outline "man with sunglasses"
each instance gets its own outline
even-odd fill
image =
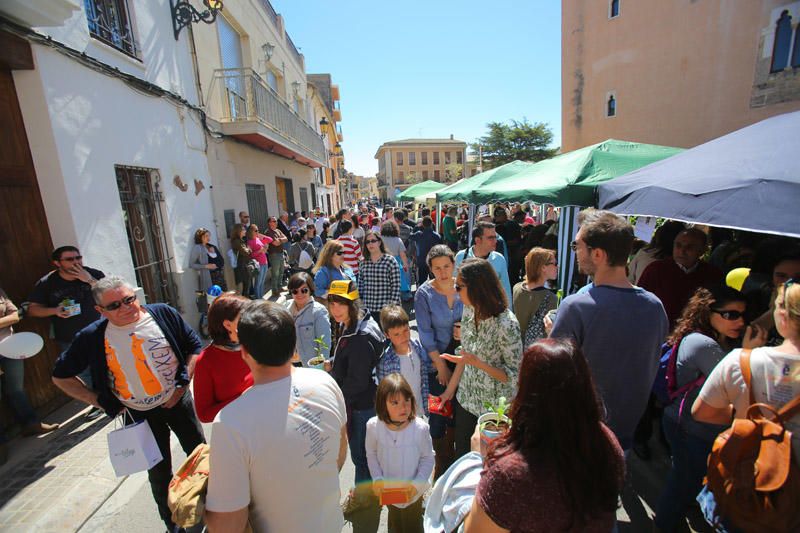
[[[53,265],[57,268],[37,281],[29,298],[30,304],[28,315],[34,317],[51,318],[54,337],[61,353],[67,350],[78,332],[88,325],[100,318],[91,294],[92,286],[105,276],[103,272],[83,265],[82,256],[76,246],[67,245],[55,249],[51,257]],[[80,375],[88,386],[92,386],[90,374]],[[96,411],[90,414],[100,414]]]
[[[512,292],[507,269],[507,262],[503,255],[495,250],[498,238],[496,230],[495,223],[480,221],[476,225],[472,232],[473,245],[465,250],[462,250],[457,253],[455,259],[456,271],[464,260],[473,257],[477,257],[488,260],[497,274],[506,293],[508,303],[512,302]]]
[[[167,489],[172,476],[170,432],[175,433],[188,456],[198,444],[205,442],[202,428],[195,414],[191,393],[188,389],[197,355],[203,347],[198,336],[175,309],[165,304],[140,305],[131,285],[122,278],[112,275],[96,283],[92,290],[96,311],[103,317],[80,331],[67,351],[61,354],[53,369],[53,383],[69,396],[104,410],[112,418],[125,410],[135,422],[147,420],[164,459],[148,471],[151,489],[161,517],[170,532],[174,528],[167,502]],[[77,376],[88,368],[91,373],[95,387],[89,388]]]

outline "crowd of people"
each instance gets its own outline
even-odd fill
[[[67,394],[113,417],[125,411],[133,421],[147,420],[164,459],[148,471],[153,496],[166,528],[175,529],[166,500],[172,468],[168,438],[173,431],[187,454],[206,439],[200,422],[213,422],[205,521],[210,531],[242,531],[248,521],[256,531],[339,531],[347,518],[356,532],[377,532],[382,505],[388,506],[390,532],[453,531],[612,531],[629,453],[650,460],[653,433],[658,433],[673,459],[653,520],[659,531],[678,531],[692,502],[703,492],[707,458],[717,435],[747,411],[751,396],[777,410],[800,393],[800,245],[790,239],[694,227],[665,220],[648,243],[637,239],[628,219],[592,208],[581,212],[573,249],[577,262],[579,291],[562,299],[553,286],[558,274],[555,212],[538,213],[525,204],[493,206],[492,215],[480,209],[470,232],[464,206],[377,209],[366,203],[328,217],[317,211],[269,218],[263,234],[244,211],[232,229],[227,255],[210,242],[210,230],[197,229],[188,265],[197,271],[199,291],[217,285],[224,291],[209,308],[207,346],[176,310],[165,304],[140,305],[130,281],[84,266],[78,249],[69,245],[53,251],[54,270],[35,284],[27,314],[51,319],[61,352],[52,379]],[[5,388],[26,435],[58,429],[37,421],[21,388],[22,376],[13,359],[1,358]],[[481,451],[479,417],[505,399],[511,402],[508,431]],[[673,359],[669,401],[657,398],[654,385],[665,349]],[[0,292],[0,339],[24,314]],[[339,475],[348,451],[355,469],[353,488],[340,505]],[[744,266],[750,271],[742,286],[725,285],[726,274]],[[751,355],[752,390],[744,382],[739,348]],[[800,430],[800,414],[785,419],[788,430]],[[412,337],[411,315],[419,338]]]

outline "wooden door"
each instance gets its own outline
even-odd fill
[[[0,127],[0,256],[2,263],[0,270],[0,285],[16,305],[26,300],[37,280],[53,268],[49,260],[53,246],[35,172],[11,71],[0,67]],[[66,400],[51,383],[51,371],[58,354],[57,346],[49,338],[49,320],[26,318],[14,327],[15,331],[34,331],[46,340],[43,352],[25,362],[25,388],[34,407],[42,407],[53,399]]]

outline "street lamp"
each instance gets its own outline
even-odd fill
[[[178,40],[180,31],[185,27],[193,23],[202,22],[208,24],[212,24],[215,20],[218,14],[223,8],[223,2],[220,0],[203,0],[203,3],[207,9],[201,12],[194,8],[188,0],[170,0],[170,6],[175,40]]]
[[[265,58],[267,63],[269,63],[274,52],[275,46],[275,45],[269,42],[267,42],[261,46],[262,50],[264,53]]]

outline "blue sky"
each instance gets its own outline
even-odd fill
[[[560,3],[552,0],[498,0],[491,2],[441,0],[392,2],[377,0],[272,0],[273,7],[284,17],[288,33],[304,55],[308,73],[330,73],[340,88],[346,169],[356,174],[371,176],[377,172],[376,149],[385,141],[414,137],[450,137],[470,142],[485,134],[487,121],[527,120],[548,123],[554,133],[554,146],[560,145]]]

